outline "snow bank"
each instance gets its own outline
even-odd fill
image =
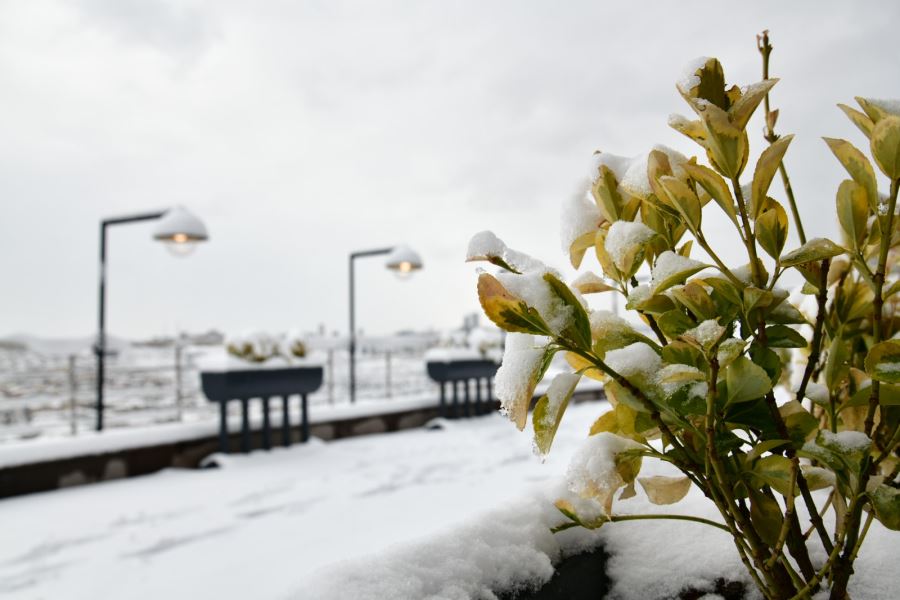
[[[352,598],[356,600],[439,600],[496,599],[496,591],[517,591],[537,589],[553,576],[553,564],[563,557],[596,547],[599,533],[582,530],[571,530],[555,535],[549,530],[564,520],[553,505],[556,493],[535,495],[471,519],[455,529],[417,543],[396,546],[387,555],[377,558],[339,563],[318,572],[310,585],[297,590],[290,598],[316,600]]]

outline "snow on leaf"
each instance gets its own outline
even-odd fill
[[[650,290],[654,295],[675,285],[682,283],[689,277],[707,267],[704,263],[678,255],[668,249],[658,257],[656,263],[651,271]]]
[[[900,383],[900,341],[896,340],[889,340],[875,345],[870,349],[865,361],[866,370],[871,377],[876,380],[887,383]]]
[[[602,432],[588,437],[570,462],[566,477],[569,490],[581,497],[594,499],[598,501],[607,515],[611,514],[614,496],[617,491],[634,481],[641,466],[641,456],[636,452],[645,449],[642,445],[632,440],[607,432]]]
[[[823,261],[826,258],[830,258],[844,253],[845,249],[839,246],[827,238],[814,238],[793,251],[789,252],[781,257],[781,265],[785,267],[794,266],[806,263]]]
[[[495,393],[501,404],[501,411],[515,423],[519,430],[523,430],[526,423],[528,410],[537,384],[546,369],[553,352],[543,345],[539,344],[535,336],[517,333],[511,333],[507,336],[502,363],[495,376]]]
[[[545,395],[540,398],[534,410],[532,421],[534,432],[535,451],[541,456],[545,456],[549,451],[563,415],[568,405],[570,399],[581,376],[573,373],[561,373],[555,376]]]

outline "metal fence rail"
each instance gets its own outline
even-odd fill
[[[27,352],[0,350],[0,442],[27,438],[73,435],[92,430],[95,420],[95,361],[91,355],[48,356]],[[175,348],[169,347],[125,352],[108,357],[106,369],[106,428],[136,427],[164,423],[216,420],[217,407],[208,402],[200,390],[198,358],[205,351],[201,348]],[[380,399],[410,397],[437,393],[437,389],[426,374],[422,348],[384,349],[364,347],[357,357],[357,397],[362,402]],[[324,385],[308,399],[311,406],[347,403],[349,393],[349,353],[343,347],[314,350],[314,356],[324,366]]]

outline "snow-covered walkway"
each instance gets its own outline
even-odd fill
[[[406,431],[227,457],[225,468],[201,471],[166,471],[153,475],[0,501],[0,597],[20,599],[157,599],[204,598],[241,599],[452,599],[480,597],[497,582],[549,576],[549,557],[591,539],[582,529],[551,536],[548,527],[562,521],[551,504],[555,487],[594,419],[607,408],[604,403],[593,402],[570,406],[546,464],[532,454],[531,439],[499,415],[445,423],[443,429]],[[600,534],[613,556],[608,566],[619,596],[626,598],[667,598],[682,585],[703,586],[716,577],[742,578],[742,568],[728,536],[716,529],[685,522],[644,521],[605,526]],[[858,577],[851,591],[855,600],[887,599],[900,583],[895,566],[900,556],[896,535],[875,523],[857,564]],[[617,503],[617,511],[695,514],[718,520],[713,508],[695,488],[683,502],[669,507],[651,506],[643,495]],[[644,474],[666,471],[647,463]]]

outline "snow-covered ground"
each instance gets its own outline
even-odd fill
[[[55,598],[80,599],[236,598],[351,599],[486,598],[485,588],[549,578],[551,561],[561,553],[596,542],[598,537],[576,529],[553,537],[546,528],[561,521],[551,503],[567,464],[606,404],[594,402],[571,406],[545,464],[532,454],[531,440],[500,415],[443,423],[443,428],[376,435],[224,458],[224,468],[199,471],[170,470],[149,476],[0,501],[0,597],[22,599]],[[692,522],[622,522],[604,528],[599,535],[612,551],[611,573],[623,598],[664,598],[684,583],[701,586],[718,576],[741,578],[741,566],[726,534]],[[900,556],[895,535],[874,524],[862,552],[853,596],[855,600],[888,598],[889,585],[899,586],[895,567]],[[616,504],[620,511],[698,513],[715,518],[699,492],[693,489],[684,503],[662,508],[649,505],[643,495]]]

